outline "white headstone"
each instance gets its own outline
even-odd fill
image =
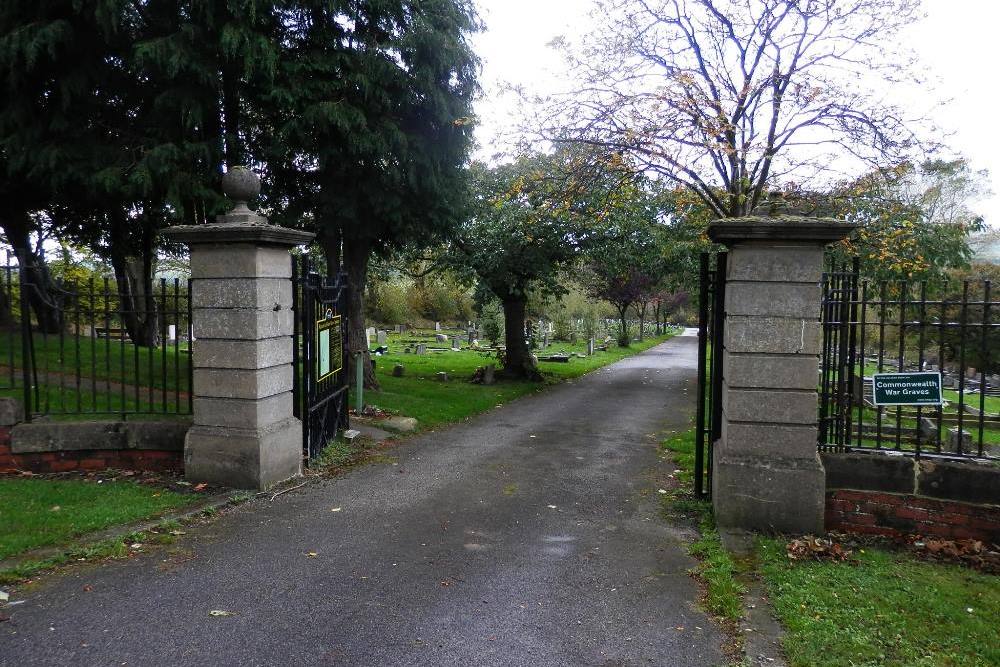
[[[376,331],[374,327],[368,327],[366,330],[366,340],[369,347],[371,346],[373,338],[376,336]]]
[[[435,322],[435,331],[440,331],[441,329],[440,322]]]
[[[168,341],[176,341],[176,325],[170,324],[167,328],[167,337]]]
[[[383,330],[379,330],[377,333],[377,343],[380,347],[387,343],[387,332]]]
[[[590,357],[594,354],[595,346],[595,342],[594,338],[589,338],[587,345],[587,353]]]

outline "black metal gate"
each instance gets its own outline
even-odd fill
[[[308,257],[293,258],[293,307],[295,314],[295,340],[293,351],[294,414],[303,422],[303,451],[308,461],[314,459],[339,432],[349,427],[348,399],[348,382],[349,352],[347,330],[347,310],[348,286],[345,274],[341,273],[332,277],[319,275],[312,267]]]
[[[724,342],[724,307],[726,264],[727,256],[726,252],[712,253],[701,253],[700,263],[699,321],[698,338],[698,374],[695,446],[694,490],[697,497],[708,498],[711,494],[712,456],[712,445],[721,435],[721,407],[722,365]]]

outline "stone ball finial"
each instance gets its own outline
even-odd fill
[[[236,203],[233,211],[249,211],[246,203],[260,193],[260,177],[246,166],[236,166],[229,169],[222,178],[222,188],[225,195]]]

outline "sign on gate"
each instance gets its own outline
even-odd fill
[[[875,405],[942,405],[942,380],[939,372],[913,372],[911,373],[878,373],[873,375],[873,393]]]
[[[317,353],[316,357],[317,369],[317,381],[323,381],[341,370],[343,365],[343,351],[341,329],[341,315],[334,316],[329,311],[324,318],[316,322]]]

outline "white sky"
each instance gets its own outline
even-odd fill
[[[933,119],[949,136],[945,141],[954,151],[968,158],[974,169],[989,169],[993,196],[971,206],[994,228],[1000,228],[1000,119],[1000,78],[997,73],[997,30],[1000,25],[1000,0],[923,0],[927,18],[900,38],[907,40],[937,82],[933,97],[950,101],[933,112]],[[547,44],[560,34],[572,40],[586,31],[589,0],[476,0],[487,29],[474,38],[474,45],[483,62],[483,97],[476,106],[481,123],[477,131],[483,158],[505,147],[504,131],[515,118],[516,107],[512,96],[503,94],[504,83],[518,85],[540,94],[562,82],[562,60]],[[904,106],[924,107],[924,100],[898,100]]]

